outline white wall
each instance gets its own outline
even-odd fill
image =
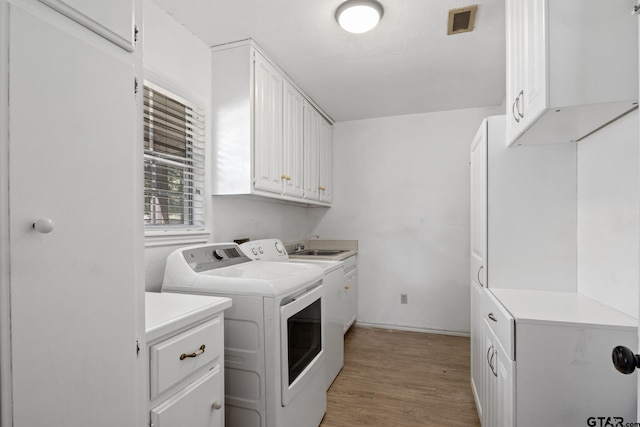
[[[467,334],[469,329],[469,144],[484,117],[501,113],[498,108],[477,108],[463,110],[371,119],[336,123],[333,130],[334,206],[326,212],[310,212],[320,224],[314,231],[324,238],[355,239],[359,241],[358,269],[358,322],[420,330],[444,331]],[[400,305],[400,293],[408,293],[408,305]]]
[[[640,208],[639,197],[640,193],[638,155],[638,112],[636,111],[578,144],[578,212],[577,216],[578,232],[578,291],[634,317],[638,317],[638,307]]]
[[[150,0],[144,0],[144,25],[143,34],[144,52],[143,61],[145,69],[166,82],[167,88],[183,96],[197,98],[208,106],[211,92],[211,59],[209,47]],[[256,199],[217,196],[208,198],[206,208],[208,237],[202,240],[220,242],[245,237],[253,239],[271,237],[278,237],[285,241],[299,239],[312,234],[315,223],[305,207],[267,202]],[[161,287],[166,257],[172,251],[184,245],[175,245],[147,246],[145,252],[146,291],[158,291]],[[312,208],[312,210],[326,211],[326,208]],[[209,185],[206,192],[211,193]],[[207,144],[212,143],[208,137]]]

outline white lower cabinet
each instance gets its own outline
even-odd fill
[[[484,386],[483,390],[482,423],[483,427],[522,427],[595,425],[599,418],[622,420],[623,425],[636,422],[636,376],[619,374],[612,365],[611,353],[614,347],[620,345],[637,349],[636,320],[583,295],[569,292],[529,291],[506,289],[485,290],[483,303],[485,360],[483,371]]]
[[[147,333],[147,352],[149,360],[148,400],[149,422],[150,427],[223,427],[225,423],[224,410],[224,317],[223,310],[231,305],[230,299],[207,296],[163,293],[159,294],[147,293],[146,313]]]
[[[345,298],[344,326],[343,331],[346,333],[349,328],[354,324],[357,316],[357,266],[356,264],[357,258],[356,254],[344,260],[344,290]]]
[[[499,341],[488,322],[484,320],[484,328],[486,363],[483,370],[484,382],[484,389],[483,393],[485,400],[482,415],[482,426],[507,427],[513,426],[514,416],[514,385],[515,381],[514,370],[515,362],[510,359],[501,342]]]
[[[182,391],[151,410],[151,421],[153,427],[174,427],[184,425],[187,419],[190,426],[223,426],[223,412],[222,405],[224,392],[220,366],[218,365],[201,378],[188,386]]]

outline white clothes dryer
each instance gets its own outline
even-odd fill
[[[324,274],[325,316],[326,320],[324,337],[326,342],[324,346],[326,366],[326,388],[328,389],[338,375],[344,364],[344,328],[343,315],[346,310],[346,297],[344,293],[344,262],[329,260],[295,259],[290,258],[282,242],[277,238],[250,241],[239,245],[243,252],[250,258],[254,260],[313,264],[322,267]]]
[[[222,296],[232,298],[232,307],[225,312],[225,414],[227,427],[318,427],[326,410],[324,330],[325,322],[323,271],[317,265],[255,261],[247,257],[235,242],[191,246],[174,251],[167,259],[162,291]]]

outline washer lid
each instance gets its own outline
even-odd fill
[[[209,293],[213,294],[277,296],[322,280],[323,272],[319,266],[281,262],[252,261],[241,253],[236,243],[222,243],[191,246],[174,251],[167,259],[162,290],[195,293]]]
[[[192,289],[216,291],[216,293],[267,296],[279,296],[294,290],[306,287],[322,279],[324,272],[320,267],[314,265],[283,262],[252,261],[224,268],[216,269],[201,273],[193,284]]]

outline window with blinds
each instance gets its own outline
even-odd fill
[[[148,82],[145,82],[144,91],[144,223],[147,230],[173,228],[204,229],[204,110]]]

